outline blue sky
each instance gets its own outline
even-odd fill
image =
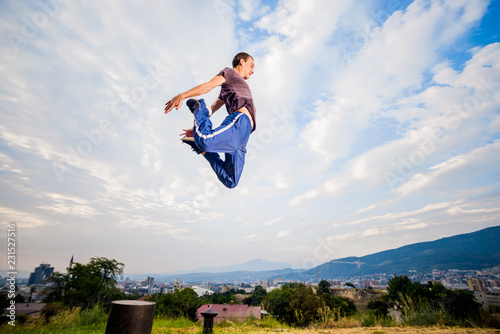
[[[499,1],[270,1],[248,0],[98,2],[94,1],[45,0],[37,2],[3,1],[0,5],[0,77],[0,222],[3,227],[2,244],[6,243],[7,223],[17,223],[17,269],[30,271],[42,262],[54,264],[56,271],[64,271],[73,253],[77,262],[85,263],[95,255],[123,261],[126,273],[155,273],[236,264],[257,258],[291,263],[295,268],[311,267],[341,257],[358,256],[498,225],[500,221],[500,86]],[[163,115],[164,104],[173,96],[214,77],[242,49],[255,57],[255,73],[249,80],[257,110],[257,129],[250,138],[245,169],[238,188],[229,191],[219,183],[206,161],[180,142],[179,134],[193,123],[186,106]],[[224,120],[224,108],[213,116],[214,124]],[[203,97],[210,103],[217,97],[218,88]],[[0,255],[0,269],[6,269],[6,252]]]

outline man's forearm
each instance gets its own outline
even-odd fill
[[[174,108],[179,109],[183,100],[187,98],[195,97],[201,95],[205,94],[209,92],[214,88],[223,84],[225,80],[223,76],[218,75],[209,81],[199,85],[183,93],[179,94],[166,103],[165,112],[166,113],[170,112]]]
[[[186,98],[195,97],[197,96],[206,94],[216,87],[222,85],[225,81],[224,77],[219,75],[218,75],[209,81],[199,85],[181,94],[181,95],[184,99]]]
[[[215,112],[219,109],[224,105],[224,102],[222,100],[218,99],[212,104],[211,109],[213,114]]]
[[[212,90],[212,88],[208,82],[206,82],[191,89],[185,92],[180,94],[181,95],[183,99],[194,97],[206,94]]]

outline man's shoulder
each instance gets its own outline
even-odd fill
[[[235,70],[229,67],[227,67],[223,69],[219,72],[218,76],[219,75],[221,75],[225,77],[228,75],[232,76],[234,71]]]

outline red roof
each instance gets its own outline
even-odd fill
[[[258,319],[262,318],[261,317],[261,307],[259,306],[238,305],[224,304],[204,304],[197,309],[198,318],[203,322],[203,317],[200,312],[206,311],[209,307],[209,305],[211,310],[217,312],[218,314],[214,319],[214,324],[220,321],[227,320],[234,321],[238,321],[242,322],[247,320],[248,317],[252,316]]]

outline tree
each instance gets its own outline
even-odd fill
[[[124,265],[115,260],[111,260],[104,258],[99,258],[93,257],[86,266],[79,263],[74,263],[72,267],[68,271],[67,279],[64,288],[63,302],[70,307],[78,306],[84,308],[90,308],[97,304],[109,305],[113,299],[124,299],[124,295],[116,288],[116,276],[122,274]]]
[[[459,290],[452,290],[447,288],[440,284],[434,284],[430,290],[431,298],[430,296],[431,302],[437,309],[442,306],[457,319],[478,318],[481,312],[481,305],[474,300],[474,296],[470,293]]]
[[[297,287],[293,294],[290,296],[287,309],[289,315],[292,319],[291,324],[297,325],[301,327],[305,327],[309,325],[312,321],[316,319],[318,314],[318,310],[321,305],[319,298],[313,291],[311,287],[307,287],[303,285]]]
[[[394,303],[401,302],[400,298],[400,294],[407,295],[413,282],[406,276],[396,276],[389,280],[388,284],[387,293],[389,300]]]
[[[318,310],[321,305],[319,297],[313,292],[312,288],[308,287],[300,283],[294,283],[285,285],[280,289],[273,290],[267,294],[263,301],[263,307],[278,319],[290,325],[305,326],[309,325],[314,320],[318,318]]]
[[[473,295],[463,291],[449,289],[440,284],[428,285],[423,285],[417,282],[413,282],[406,276],[397,276],[389,281],[388,290],[388,296],[389,302],[401,302],[401,297],[407,298],[413,302],[416,309],[420,306],[424,306],[428,305],[436,310],[444,309],[455,318],[459,320],[465,320],[471,318],[479,318],[481,311],[481,305],[475,301]]]
[[[428,286],[422,284],[417,282],[413,282],[406,276],[397,276],[389,280],[388,287],[388,297],[390,302],[395,303],[401,303],[401,296],[408,297],[417,304],[421,302],[425,303],[429,301],[431,297],[431,292]]]
[[[156,312],[157,315],[165,315],[174,318],[184,317],[196,321],[197,319],[197,310],[201,304],[201,302],[194,290],[190,288],[186,288],[181,290],[175,290],[174,293],[164,294],[155,294],[148,299],[157,303]]]
[[[25,302],[25,298],[20,294],[17,294],[15,297],[15,303],[23,303]]]
[[[322,294],[321,299],[324,305],[329,307],[332,311],[334,309],[338,310],[341,316],[347,316],[352,315],[356,313],[356,307],[353,301],[347,298],[343,297],[334,297],[330,294],[324,293]]]
[[[351,283],[347,282],[349,283],[345,283],[344,286],[352,287],[352,288],[356,289],[355,285]]]
[[[68,275],[57,272],[53,272],[48,280],[48,284],[46,285],[46,289],[48,294],[44,301],[44,302],[49,303],[63,300],[64,287],[68,279]]]
[[[232,299],[231,300],[231,296],[226,295],[226,293],[215,293],[211,295],[205,295],[201,297],[201,304],[223,304],[230,303]]]
[[[294,292],[294,284],[288,284],[279,289],[273,290],[267,294],[263,301],[263,305],[266,310],[275,317],[279,320],[287,323],[291,323],[293,319],[293,315],[288,314],[288,308],[289,298]]]
[[[470,317],[474,318],[478,318],[481,312],[481,304],[475,301],[474,295],[464,291],[460,290],[450,290],[450,293],[448,295],[447,304],[445,301],[445,306],[449,312],[453,315],[458,319],[466,319]]]
[[[267,294],[267,291],[261,286],[257,286],[251,296],[247,297],[243,300],[243,304],[245,304],[251,306],[260,306],[264,298]]]
[[[324,280],[322,280],[318,285],[317,295],[320,296],[324,295],[322,294],[325,293],[330,294],[330,290],[331,284],[328,282]]]
[[[0,310],[4,311],[3,310],[8,307],[9,307],[10,303],[10,302],[8,298],[7,294],[3,293],[0,293]]]
[[[388,314],[388,305],[384,302],[381,300],[371,300],[367,305],[367,307],[376,317],[381,318],[386,318]]]
[[[219,293],[215,293],[211,295],[206,295],[201,297],[201,304],[220,304],[229,303],[231,302],[238,303],[238,299],[234,296],[237,294],[241,294],[245,293],[245,291],[241,289],[237,290],[233,289],[229,289],[231,290],[225,292]]]

